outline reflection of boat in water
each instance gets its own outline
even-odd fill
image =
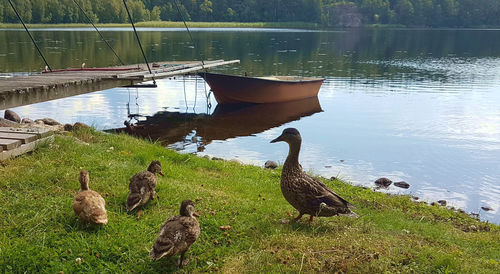
[[[290,101],[303,99],[317,96],[322,83],[325,80],[322,78],[287,76],[255,77],[237,76],[204,72],[198,74],[208,83],[212,90],[216,99],[219,104],[243,103],[273,103]]]
[[[210,143],[213,140],[223,140],[240,136],[247,136],[262,132],[268,129],[322,111],[319,101],[317,97],[281,103],[263,104],[247,104],[217,105],[212,115],[202,114],[171,112],[165,111],[159,112],[143,121],[139,121],[137,124],[128,126],[119,130],[138,136],[160,141],[164,145],[185,141],[186,140],[191,143],[201,141],[202,145]],[[185,138],[194,133],[195,131],[198,138]]]

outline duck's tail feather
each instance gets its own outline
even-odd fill
[[[152,260],[158,260],[162,258],[163,257],[173,255],[171,254],[172,252],[174,247],[172,243],[170,242],[166,243],[162,243],[161,240],[157,240],[153,246],[153,249],[150,251],[149,256]]]
[[[352,218],[359,218],[360,216],[354,212],[353,211],[349,211],[351,212],[344,215],[344,216]]]
[[[142,196],[139,194],[132,193],[128,196],[127,203],[127,209],[128,211],[132,211],[134,209],[138,206],[139,206],[142,199]]]
[[[348,204],[346,204],[349,209],[357,209],[355,206],[348,202],[346,203]]]

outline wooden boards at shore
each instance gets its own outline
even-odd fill
[[[0,160],[5,160],[25,153],[34,150],[39,142],[53,139],[53,132],[47,129],[41,128],[18,128],[0,127]]]

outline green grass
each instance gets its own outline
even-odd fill
[[[57,273],[91,272],[110,273],[129,271],[147,273],[177,270],[176,264],[178,257],[153,262],[148,259],[148,254],[164,220],[177,213],[180,202],[184,199],[192,199],[201,213],[200,222],[203,233],[187,255],[191,262],[181,271],[268,272],[378,272],[459,273],[500,273],[500,227],[475,220],[467,215],[444,208],[411,201],[410,197],[388,195],[336,181],[323,180],[332,189],[358,207],[359,220],[343,217],[317,218],[311,226],[305,217],[297,223],[281,223],[282,219],[291,219],[296,213],[282,196],[279,184],[280,172],[224,161],[213,161],[187,154],[179,154],[153,143],[122,135],[115,135],[83,130],[69,135],[58,135],[52,144],[43,145],[31,154],[0,163],[0,272]],[[124,210],[128,190],[128,179],[137,172],[146,168],[152,159],[161,160],[166,177],[160,177],[157,189],[160,199],[152,201],[144,208],[140,219]],[[90,188],[100,192],[106,200],[109,220],[107,226],[83,228],[73,213],[72,201],[79,188],[78,177],[81,168],[90,171]],[[220,225],[231,225],[231,230],[222,231]],[[75,261],[81,257],[81,265]]]
[[[310,29],[317,28],[320,26],[314,23],[300,22],[187,22],[188,27],[209,28],[301,28]],[[146,27],[169,28],[183,28],[185,27],[183,22],[164,21],[152,21],[148,22],[140,22],[136,23],[136,27]],[[71,24],[27,24],[28,28],[64,28],[87,27],[91,27],[90,24],[73,23]],[[104,27],[131,27],[131,25],[127,23],[109,23],[105,24],[97,24],[96,26],[101,28]],[[0,28],[22,28],[22,24],[0,23]]]

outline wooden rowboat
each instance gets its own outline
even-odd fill
[[[250,77],[203,72],[198,74],[209,84],[216,99],[219,104],[243,103],[276,103],[303,99],[317,96],[324,78],[303,77],[291,76]]]

